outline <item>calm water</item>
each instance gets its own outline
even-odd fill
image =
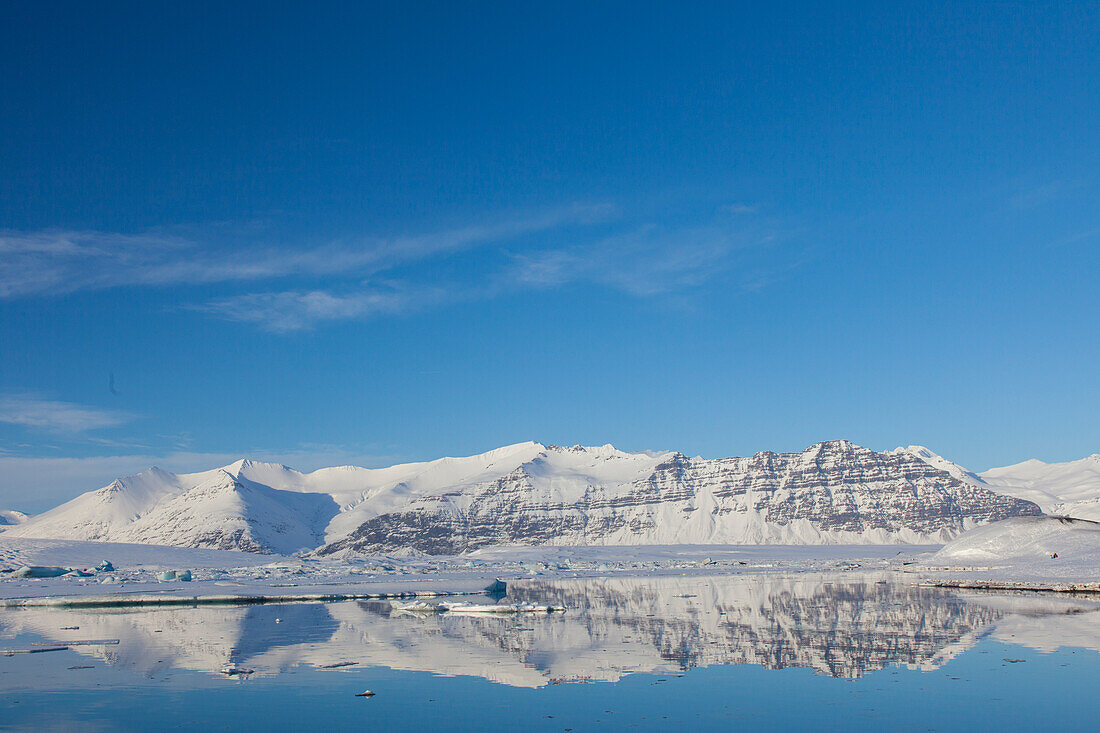
[[[508,589],[513,599],[565,605],[565,614],[501,617],[406,614],[383,601],[149,610],[0,610],[0,649],[30,649],[51,642],[116,639],[120,642],[0,658],[0,727],[19,729],[275,729],[370,728],[392,730],[483,730],[706,729],[1020,730],[1028,727],[1094,731],[1100,715],[1100,605],[1091,600],[1049,596],[981,594],[913,587],[897,576],[775,576],[532,581]],[[229,664],[253,673],[229,677],[220,671]],[[368,688],[378,694],[369,699],[354,696]]]

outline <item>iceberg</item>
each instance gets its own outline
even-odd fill
[[[25,566],[16,570],[12,573],[12,577],[27,578],[53,578],[68,574],[73,570],[70,568],[47,566]]]
[[[158,574],[157,578],[161,581],[174,581],[190,582],[192,579],[192,574],[190,570],[166,570]]]

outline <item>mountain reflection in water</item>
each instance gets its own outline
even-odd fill
[[[508,584],[508,600],[566,606],[566,613],[482,616],[408,614],[383,601],[157,609],[5,609],[0,612],[0,632],[6,637],[30,633],[49,641],[118,638],[116,647],[73,647],[110,665],[148,675],[176,668],[217,674],[226,664],[255,670],[255,676],[275,675],[300,665],[338,668],[376,666],[449,675],[473,675],[514,686],[535,687],[557,682],[616,679],[637,672],[671,673],[708,665],[752,664],[768,668],[807,667],[835,677],[855,678],[893,664],[934,670],[990,634],[1047,651],[1063,643],[1096,648],[1100,637],[1100,605],[1084,600],[1045,596],[975,594],[909,584],[909,578],[890,574],[796,575],[528,580]]]

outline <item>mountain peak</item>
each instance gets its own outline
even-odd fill
[[[219,469],[236,476],[250,477],[253,475],[261,475],[273,473],[295,472],[295,470],[283,464],[279,463],[259,461],[246,458],[242,458]]]
[[[217,470],[236,475],[245,468],[252,465],[252,460],[245,458],[241,458],[234,462],[222,467]]]
[[[906,447],[899,446],[892,451],[886,451],[892,454],[909,453],[923,459],[933,459],[941,457],[926,447],[918,445],[910,445]]]
[[[822,441],[807,447],[801,452],[805,454],[832,453],[873,452],[868,449],[845,439],[830,440]]]
[[[601,458],[610,458],[637,455],[616,449],[612,444],[608,443],[601,446],[586,446],[578,444],[569,447],[556,445],[551,445],[544,447],[549,451],[571,454],[586,454]]]

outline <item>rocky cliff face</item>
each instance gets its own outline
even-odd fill
[[[589,545],[606,544],[886,542],[944,542],[968,527],[1013,516],[1041,514],[1037,505],[967,483],[907,453],[878,453],[845,441],[829,441],[796,453],[761,452],[751,457],[708,460],[671,453],[658,457],[624,480],[601,480],[601,474],[615,473],[611,465],[623,455],[610,451],[594,459],[585,448],[548,447],[504,476],[454,492],[418,497],[400,509],[369,518],[344,538],[321,548],[322,555],[347,550],[377,553],[409,548],[432,554],[453,554],[492,545],[521,544]]]

